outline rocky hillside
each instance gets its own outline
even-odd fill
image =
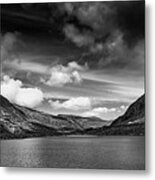
[[[0,95],[0,129],[1,133],[0,134],[0,138],[18,138],[40,136],[62,135],[82,133],[84,133],[86,129],[93,128],[97,128],[105,126],[110,125],[111,122],[104,121],[97,118],[94,122],[94,118],[86,118],[77,116],[67,115],[60,115],[56,116],[43,113],[35,110],[20,106],[10,103],[7,99]]]
[[[137,124],[144,123],[145,121],[145,95],[143,95],[132,104],[129,107],[123,116],[118,117],[112,124],[112,126],[129,125],[133,124]]]
[[[145,95],[144,95],[138,99],[133,103],[132,103],[124,114],[116,119],[117,120],[114,120],[110,126],[94,129],[93,128],[87,129],[85,133],[87,134],[104,135],[123,135],[140,136],[138,135],[142,136],[145,135]]]

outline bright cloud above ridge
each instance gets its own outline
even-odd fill
[[[61,103],[60,101],[55,101],[49,100],[49,102],[52,108],[57,109],[69,109],[77,111],[80,110],[86,110],[91,109],[91,102],[90,98],[86,97],[79,97],[75,98],[72,98],[66,101]]]
[[[111,113],[116,113],[116,110],[118,109],[114,108],[101,107],[97,107],[95,108],[94,108],[90,110],[83,113],[83,116],[89,117],[90,116],[94,116],[102,118],[104,118],[106,114]]]
[[[43,93],[40,89],[36,88],[27,88],[23,87],[23,83],[19,80],[16,80],[12,79],[8,76],[4,76],[2,81],[1,84],[1,94],[5,97],[10,101],[19,105],[28,107],[32,108],[40,104],[43,100]]]

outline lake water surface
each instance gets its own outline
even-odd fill
[[[138,137],[116,136],[118,137],[110,136],[105,136],[101,137],[56,137],[36,138],[16,140],[1,140],[1,166],[10,167],[33,167],[56,168],[70,168],[109,169],[123,169],[127,170],[130,169],[137,170],[141,170],[145,169],[145,137]]]

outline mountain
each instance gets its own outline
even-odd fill
[[[83,117],[71,115],[64,114],[60,114],[56,116],[48,114],[28,108],[14,104],[10,103],[7,99],[0,95],[0,139],[17,138],[35,137],[44,136],[54,136],[74,134],[80,134],[103,135],[145,135],[145,95],[144,95],[131,104],[127,110],[124,114],[113,121],[105,121],[100,119],[96,117]]]
[[[123,116],[118,117],[111,125],[112,126],[129,125],[133,124],[144,123],[145,121],[145,95],[142,96],[129,106],[129,107]]]
[[[137,99],[134,103],[132,103],[126,111],[125,114],[119,117],[115,120],[113,122],[110,127],[110,133],[113,133],[115,135],[145,135],[145,95],[142,95],[141,97]]]
[[[133,103],[131,104],[124,114],[113,121],[110,126],[93,129],[88,129],[86,130],[86,134],[107,135],[129,135],[134,136],[145,135],[145,95],[143,95]]]
[[[110,125],[111,122],[105,121],[102,120],[98,118],[97,117],[95,122],[93,118],[86,118],[78,116],[68,115],[60,115],[56,116],[48,114],[28,108],[20,106],[10,103],[7,99],[0,95],[0,132],[1,130],[0,138],[19,138],[28,137],[43,136],[62,135],[75,134],[80,133],[80,134],[84,133],[86,129],[93,128],[97,128],[105,126]]]

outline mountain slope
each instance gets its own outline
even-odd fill
[[[145,95],[144,95],[141,97],[129,106],[129,107],[125,113],[125,114],[119,117],[110,124],[112,125],[105,127],[107,126],[105,126],[101,128],[92,129],[92,128],[86,130],[85,134],[106,135],[122,135],[122,136],[126,135],[137,136],[141,135],[145,135]]]
[[[136,101],[130,105],[125,114],[119,117],[111,123],[112,122],[100,120],[99,118],[94,117],[86,118],[78,116],[60,114],[60,115],[56,116],[37,111],[32,109],[20,106],[10,103],[7,99],[0,95],[0,139],[17,138],[34,137],[45,136],[77,134],[81,134],[104,135],[145,135],[145,94]]]
[[[119,117],[114,121],[113,122],[111,126],[129,125],[131,124],[144,123],[145,113],[145,95],[142,96],[133,103],[131,104],[127,110],[124,115]]]
[[[100,120],[94,121],[93,119],[76,116],[68,115],[60,115],[56,116],[37,111],[32,109],[20,106],[10,103],[7,99],[0,95],[0,130],[1,132],[0,137],[3,138],[11,138],[16,137],[16,138],[40,136],[55,135],[62,135],[71,134],[82,133],[88,128],[98,128],[107,125],[109,125],[109,122]]]

